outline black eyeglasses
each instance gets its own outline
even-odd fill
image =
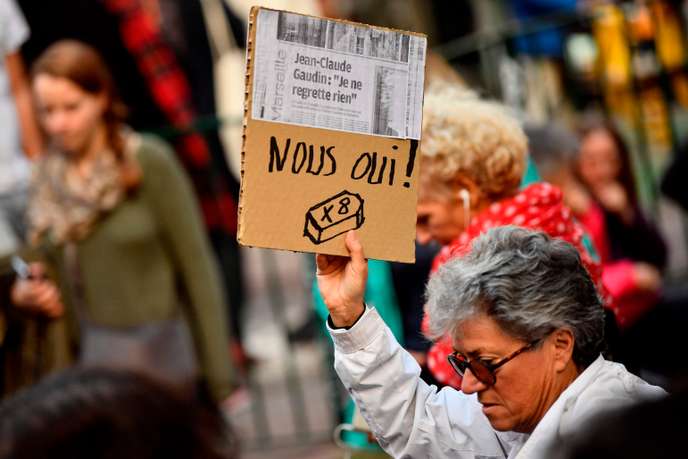
[[[487,386],[493,386],[496,382],[496,378],[495,371],[502,366],[522,353],[532,349],[539,341],[539,340],[524,346],[496,363],[491,363],[483,361],[479,359],[468,360],[465,356],[457,352],[452,353],[447,357],[450,364],[455,371],[463,378],[466,370],[470,369],[473,375],[481,382]]]

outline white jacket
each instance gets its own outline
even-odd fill
[[[549,409],[532,434],[495,431],[483,414],[476,395],[468,395],[450,388],[438,390],[419,379],[420,369],[415,360],[400,346],[375,310],[369,307],[352,329],[329,329],[335,344],[335,368],[382,447],[395,458],[433,459],[450,458],[545,458],[549,449],[583,426],[590,416],[604,410],[663,395],[664,391],[658,387],[650,385],[627,371],[622,365],[607,361],[601,356],[582,372]]]

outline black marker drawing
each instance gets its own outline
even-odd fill
[[[346,232],[350,230],[360,228],[364,222],[364,201],[359,194],[349,192],[345,190],[309,208],[305,216],[304,236],[309,238],[315,244],[320,244]]]

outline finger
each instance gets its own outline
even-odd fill
[[[54,292],[47,290],[34,298],[33,304],[37,307],[42,310],[46,308],[49,304],[55,297]]]
[[[40,307],[40,311],[45,315],[49,317],[57,317],[62,314],[63,306],[59,295],[50,298],[44,303]]]
[[[326,275],[336,271],[342,267],[348,261],[348,257],[337,256],[335,255],[317,254],[316,257],[317,275]]]
[[[59,298],[59,292],[54,286],[50,285],[43,285],[36,293],[35,299],[35,303],[41,307],[45,307],[52,302]]]
[[[27,281],[22,281],[22,285],[18,286],[19,292],[18,299],[20,303],[33,305],[37,304],[41,296],[45,294],[47,286],[42,282],[37,281],[33,280],[25,280]]]
[[[21,280],[16,282],[12,289],[11,295],[11,299],[14,306],[25,308],[31,308],[35,306],[37,296],[41,291],[40,289],[36,290],[39,286],[36,282],[28,280]]]
[[[352,262],[352,266],[357,272],[362,272],[366,269],[367,265],[364,255],[363,247],[355,231],[351,230],[347,233],[345,241],[346,246],[350,254]]]
[[[40,278],[45,277],[46,273],[46,269],[44,264],[39,262],[33,262],[29,264],[29,269],[30,275],[34,278]]]
[[[64,306],[60,300],[58,300],[53,302],[45,308],[44,307],[44,312],[48,317],[53,318],[57,318],[63,315],[64,310]]]

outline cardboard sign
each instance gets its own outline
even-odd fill
[[[252,8],[247,53],[247,80],[238,239],[242,245],[298,251],[347,255],[343,236],[348,230],[357,229],[367,257],[393,261],[414,262],[418,160],[417,153],[420,131],[426,39],[421,35],[262,8]]]

